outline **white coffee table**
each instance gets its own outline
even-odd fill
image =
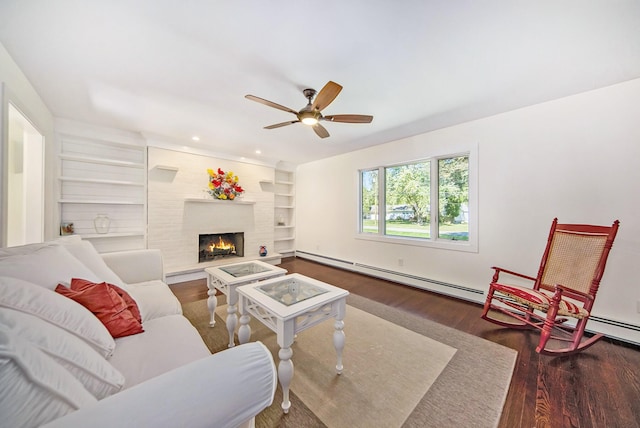
[[[215,326],[215,310],[217,306],[216,289],[225,294],[227,302],[227,313],[226,324],[229,335],[229,347],[235,346],[234,338],[234,334],[238,319],[236,312],[237,308],[238,296],[236,290],[237,287],[262,280],[285,275],[288,270],[267,263],[255,260],[257,261],[251,261],[206,268],[208,292],[208,298],[207,303],[210,314],[210,327]]]
[[[277,342],[280,347],[279,355],[278,376],[283,392],[282,410],[287,414],[291,404],[289,398],[289,388],[294,372],[292,358],[293,352],[291,348],[296,334],[320,323],[331,317],[335,318],[333,340],[337,356],[336,372],[341,375],[343,369],[342,354],[345,345],[344,320],[348,291],[296,273],[252,284],[242,286],[237,289],[241,316],[238,337],[241,344],[249,341],[251,334],[249,323],[251,315],[277,334]]]

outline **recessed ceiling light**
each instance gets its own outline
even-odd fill
[[[200,141],[200,137],[198,136],[193,136],[192,139],[194,141]]]
[[[256,150],[255,153],[257,154],[261,154],[261,150]]]

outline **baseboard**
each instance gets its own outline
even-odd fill
[[[482,304],[484,301],[484,292],[480,290],[409,274],[405,273],[349,261],[325,256],[302,251],[296,251],[296,257],[304,258],[325,264],[383,279],[425,290],[458,298],[464,300]]]
[[[295,256],[324,264],[356,272],[410,286],[480,304],[484,304],[486,295],[484,291],[422,277],[405,273],[362,264],[350,261],[302,251],[296,251]],[[635,345],[640,345],[640,325],[627,323],[603,317],[592,315],[587,326],[587,331],[591,333],[601,333],[610,338]]]

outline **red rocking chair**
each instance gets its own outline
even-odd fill
[[[537,329],[541,331],[540,340],[536,352],[545,355],[569,355],[583,350],[592,345],[604,335],[599,333],[587,338],[583,338],[585,327],[589,318],[610,251],[620,223],[617,219],[611,227],[603,226],[568,224],[558,224],[557,217],[552,224],[547,244],[536,278],[496,267],[490,286],[482,315],[483,319],[505,327],[521,329]],[[501,273],[534,282],[532,288],[498,282]],[[571,319],[575,319],[575,323],[567,323]]]

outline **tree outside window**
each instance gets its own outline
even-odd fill
[[[469,155],[458,155],[411,163],[361,171],[361,233],[376,234],[383,236],[430,240],[469,241]]]

